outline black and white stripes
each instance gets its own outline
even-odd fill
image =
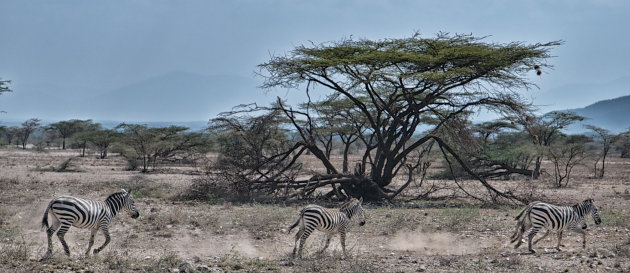
[[[102,246],[94,250],[94,254],[100,252],[110,241],[110,236],[108,227],[111,220],[121,209],[125,209],[130,213],[132,218],[137,218],[139,214],[135,206],[134,201],[129,193],[123,190],[107,197],[105,201],[99,201],[87,200],[70,196],[61,196],[54,199],[50,202],[43,216],[42,223],[42,227],[46,229],[48,241],[48,250],[44,258],[51,257],[53,248],[52,241],[52,236],[56,231],[58,237],[64,248],[66,255],[70,255],[69,249],[64,237],[65,234],[71,226],[83,229],[91,229],[91,236],[86,254],[87,256],[94,243],[94,237],[100,229],[103,233],[106,240]],[[48,214],[52,215],[52,222],[50,226],[48,224]]]
[[[346,252],[345,241],[346,233],[351,221],[352,217],[355,216],[359,219],[361,225],[365,225],[365,218],[362,206],[362,198],[359,199],[354,198],[344,203],[338,211],[332,211],[317,205],[308,205],[301,210],[299,219],[293,225],[289,227],[289,232],[300,224],[299,230],[295,237],[295,244],[292,255],[295,256],[299,239],[299,245],[298,257],[301,257],[305,241],[311,234],[316,229],[327,233],[327,238],[324,248],[319,252],[323,252],[328,246],[333,235],[339,233],[344,256],[347,256]]]
[[[558,206],[540,202],[533,202],[523,209],[516,218],[518,221],[515,232],[511,238],[511,243],[517,242],[515,249],[521,245],[524,232],[529,227],[531,227],[528,237],[528,247],[530,252],[534,253],[532,246],[545,237],[553,230],[558,232],[558,241],[556,249],[560,250],[562,235],[563,230],[567,228],[582,234],[583,248],[586,246],[586,221],[585,217],[589,214],[592,216],[596,224],[601,224],[601,219],[595,206],[592,199],[588,199],[578,204],[571,206]],[[544,227],[547,231],[543,236],[532,243],[534,236],[543,229]]]

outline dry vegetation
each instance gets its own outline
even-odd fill
[[[591,172],[586,166],[576,169],[568,188],[552,189],[550,178],[539,181],[495,181],[498,186],[519,189],[516,185],[532,184],[524,188],[540,198],[562,204],[574,203],[586,198],[594,198],[599,207],[603,223],[596,227],[590,218],[586,250],[581,249],[580,236],[570,232],[565,234],[563,252],[555,251],[555,235],[539,243],[537,254],[528,255],[525,247],[515,250],[507,243],[515,225],[514,217],[520,208],[507,206],[481,206],[467,199],[457,198],[442,202],[439,195],[450,195],[449,190],[437,191],[430,200],[413,200],[414,194],[425,189],[412,188],[397,204],[365,204],[367,223],[364,227],[353,226],[348,239],[350,258],[343,261],[338,238],[334,238],[330,249],[321,256],[315,253],[322,246],[324,237],[317,232],[308,240],[304,260],[290,260],[289,254],[293,247],[293,234],[286,234],[286,229],[294,220],[303,203],[277,204],[233,204],[216,200],[209,202],[178,201],[176,197],[187,189],[196,177],[197,170],[180,166],[165,166],[158,172],[144,174],[126,171],[125,160],[114,155],[107,159],[97,159],[93,156],[73,158],[63,172],[54,171],[70,158],[76,156],[77,151],[56,151],[40,152],[2,149],[0,155],[0,271],[15,272],[118,272],[135,271],[158,272],[482,272],[615,272],[630,271],[630,161],[617,158],[610,159],[605,179],[589,179]],[[42,214],[48,202],[57,195],[68,194],[93,199],[102,199],[121,188],[132,190],[141,216],[134,220],[123,213],[117,216],[110,227],[113,242],[97,256],[83,257],[90,231],[71,228],[66,237],[72,253],[69,258],[64,255],[60,244],[56,239],[53,259],[39,261],[45,251],[46,237],[40,227]],[[462,184],[470,192],[480,192],[477,182],[467,180]],[[422,187],[427,187],[435,182],[440,185],[449,182],[428,180]],[[95,245],[100,245],[104,238],[99,234]]]

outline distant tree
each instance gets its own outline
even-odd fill
[[[6,139],[6,134],[8,130],[8,127],[5,126],[1,126],[0,124],[0,137]]]
[[[94,146],[99,153],[99,158],[104,160],[107,156],[108,150],[113,143],[119,139],[120,134],[114,130],[108,129],[98,129],[76,133],[78,139],[87,141]]]
[[[150,166],[156,167],[158,159],[166,159],[171,158],[181,153],[191,151],[198,148],[209,146],[209,141],[206,136],[200,133],[192,133],[186,132],[189,128],[180,126],[171,126],[163,128],[150,128],[146,125],[128,124],[124,124],[117,125],[116,130],[122,133],[121,138],[122,142],[128,145],[133,149],[135,153],[125,155],[129,161],[139,159],[142,161],[142,172],[147,172]]]
[[[569,182],[571,173],[574,167],[582,163],[588,156],[586,149],[587,138],[583,138],[582,136],[568,136],[564,142],[548,146],[548,159],[552,162],[554,169],[554,180],[556,187],[560,187],[564,186],[566,187]]]
[[[593,125],[586,125],[586,128],[594,132],[595,133],[595,137],[602,146],[602,151],[595,164],[595,178],[603,178],[605,171],[605,164],[606,158],[609,152],[612,145],[620,136],[611,134],[610,131]],[[602,161],[601,168],[598,172],[597,165],[600,158]]]
[[[16,145],[19,145],[17,141],[13,141],[16,140],[17,140],[19,133],[20,128],[16,126],[13,126],[6,128],[5,135],[4,133],[7,143],[7,144],[11,145],[12,144],[15,142]]]
[[[86,129],[86,124],[91,123],[91,120],[83,120],[74,119],[66,121],[62,121],[51,124],[45,129],[57,132],[61,136],[62,140],[62,149],[65,150],[66,148],[66,139],[72,137],[75,133],[80,132]]]
[[[536,179],[540,176],[542,162],[545,156],[545,152],[549,150],[549,148],[558,138],[562,137],[562,130],[575,122],[584,120],[584,117],[571,112],[550,112],[539,117],[529,113],[516,111],[507,116],[510,121],[523,127],[524,131],[528,133],[537,150],[538,154],[535,161],[535,165],[532,174],[532,179]]]
[[[630,158],[630,131],[629,131],[619,134],[614,143],[616,147],[616,150],[620,152],[620,157],[623,158]]]
[[[312,104],[312,108],[317,112],[321,124],[320,126],[326,128],[323,130],[318,130],[318,133],[327,132],[332,136],[337,136],[343,144],[343,150],[342,173],[349,173],[349,165],[348,158],[351,145],[360,139],[366,129],[367,121],[360,112],[359,110],[354,107],[354,103],[348,99],[339,98],[338,96],[332,96],[320,102]]]
[[[40,127],[40,120],[36,118],[33,118],[26,121],[21,124],[22,127],[19,129],[18,133],[18,137],[21,143],[22,147],[22,149],[26,149],[26,147],[28,140],[32,133],[39,129]]]
[[[90,132],[98,131],[102,129],[102,125],[100,123],[96,123],[92,122],[89,118],[88,120],[75,120],[74,122],[76,127],[75,128],[76,131],[72,134],[72,139],[76,142],[77,146],[81,149],[81,157],[84,157],[87,146],[91,138]]]

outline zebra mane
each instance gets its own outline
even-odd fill
[[[113,214],[116,215],[119,210],[123,207],[123,203],[125,198],[128,194],[125,190],[122,190],[122,191],[114,193],[110,195],[106,198],[105,202],[110,208],[111,209]]]
[[[355,198],[351,198],[350,200],[345,202],[340,206],[340,210],[348,209],[352,204],[353,206],[354,201],[359,201]]]

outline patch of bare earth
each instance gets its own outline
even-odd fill
[[[552,234],[536,246],[537,254],[528,254],[525,245],[515,251],[508,241],[515,227],[514,218],[520,207],[499,206],[493,208],[483,207],[457,195],[453,201],[411,201],[389,206],[365,203],[367,224],[363,226],[354,225],[348,235],[347,246],[350,257],[344,260],[337,235],[323,255],[316,252],[323,246],[325,236],[317,231],[307,241],[303,259],[290,259],[296,229],[289,234],[285,230],[295,221],[302,204],[278,205],[183,202],[170,199],[187,188],[195,177],[196,170],[188,166],[167,166],[160,171],[146,174],[126,171],[124,159],[114,155],[102,161],[93,156],[72,158],[73,171],[59,172],[51,170],[69,158],[78,156],[78,151],[59,151],[41,152],[0,149],[0,272],[121,272],[131,271],[154,272],[479,272],[621,272],[630,270],[630,161],[616,158],[610,159],[605,179],[590,179],[590,170],[584,166],[575,171],[567,188],[553,188],[549,177],[536,181],[492,181],[495,186],[504,189],[529,190],[559,204],[571,204],[587,198],[594,198],[602,216],[603,224],[596,227],[589,219],[587,249],[581,249],[581,236],[572,232],[565,233],[561,252],[554,249],[556,236]],[[58,240],[54,239],[54,256],[51,260],[39,261],[46,249],[46,235],[41,229],[41,220],[47,203],[57,195],[68,194],[91,199],[102,199],[121,188],[130,189],[136,193],[140,217],[133,220],[123,212],[111,223],[112,242],[97,256],[84,257],[90,231],[71,228],[66,237],[72,253],[71,257],[66,257]],[[448,181],[427,180],[421,185],[410,188],[403,197],[409,199],[434,184],[456,186]],[[482,195],[484,191],[476,181],[460,181],[460,185],[470,193]],[[452,193],[443,190],[434,193],[433,198]],[[95,246],[102,244],[103,236],[99,233]]]

